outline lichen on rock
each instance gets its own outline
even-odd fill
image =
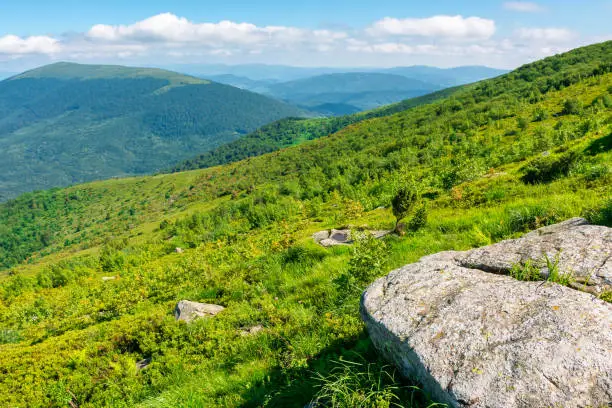
[[[419,262],[403,267],[376,281],[363,294],[361,308],[363,317],[373,342],[380,352],[396,364],[403,374],[419,381],[434,398],[453,407],[569,407],[604,406],[612,400],[612,305],[591,294],[550,282],[522,282],[504,274],[514,263],[539,258],[550,252],[559,253],[560,264],[571,269],[576,276],[588,276],[600,290],[609,284],[612,229],[588,225],[583,220],[575,219],[564,223],[538,230],[521,238],[466,252],[445,252],[422,258]]]

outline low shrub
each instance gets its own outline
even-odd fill
[[[541,157],[531,161],[528,165],[523,168],[524,174],[521,179],[524,183],[529,184],[548,183],[554,180],[567,175],[572,167],[577,161],[579,156],[575,152],[571,151],[560,155],[552,155]]]

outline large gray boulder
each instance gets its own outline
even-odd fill
[[[528,234],[524,238],[466,252],[445,252],[423,258],[418,262],[392,272],[369,287],[362,297],[362,316],[375,346],[407,376],[418,380],[434,399],[453,407],[604,407],[612,401],[612,305],[588,293],[548,282],[523,282],[504,275],[514,261],[539,260],[544,253],[561,250],[560,263],[581,277],[590,274],[592,280],[597,280],[600,289],[610,283],[611,229],[587,225],[584,221],[577,219]]]
[[[539,229],[527,234],[519,239],[503,241],[497,244],[473,250],[456,260],[463,266],[471,267],[489,272],[507,274],[513,265],[531,260],[540,261],[543,276],[547,274],[546,265],[542,260],[546,255],[552,262],[558,257],[560,273],[564,274],[568,273],[572,275],[578,287],[598,294],[612,286],[612,229],[601,226],[589,225],[585,219],[575,218],[564,222]]]
[[[181,300],[176,306],[174,311],[175,319],[189,323],[198,318],[210,317],[214,316],[225,309],[223,306],[201,303],[185,300]]]

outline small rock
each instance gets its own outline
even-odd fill
[[[185,251],[182,248],[178,247],[176,247],[175,250],[176,253],[182,254]]]
[[[111,276],[105,277],[107,276],[103,277],[102,276],[102,281],[110,281],[115,280],[118,278],[115,276]]]
[[[136,365],[137,370],[142,370],[148,367],[150,364],[152,360],[151,358],[147,358],[137,362]]]
[[[194,302],[186,300],[181,300],[177,305],[174,312],[176,320],[181,320],[189,323],[196,319],[214,316],[225,309],[223,306]]]
[[[312,236],[313,240],[317,243],[319,243],[323,240],[328,239],[330,235],[329,231],[325,230],[326,231],[321,231],[313,234]]]
[[[254,335],[260,332],[264,329],[262,325],[257,325],[250,327],[241,329],[240,332],[241,335],[244,336]]]
[[[350,230],[346,229],[342,230],[338,230],[332,229],[330,233],[330,235],[329,239],[330,239],[342,244],[350,243],[351,241],[351,234]]]
[[[327,248],[334,246],[345,245],[349,245],[353,243],[350,229],[344,229],[340,230],[332,229],[331,232],[325,231],[321,231],[313,234],[313,238],[315,242],[324,247]],[[392,233],[394,231],[386,230],[373,230],[368,232],[378,239],[382,238]]]
[[[380,239],[394,232],[391,230],[374,230],[369,233],[375,238]]]
[[[334,246],[345,245],[349,245],[346,243],[344,243],[336,241],[332,239],[325,239],[321,241],[320,240],[319,244],[324,247],[327,248]]]

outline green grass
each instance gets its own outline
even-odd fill
[[[529,260],[522,264],[514,264],[510,271],[510,276],[518,280],[525,281],[539,281],[544,280],[566,286],[570,286],[574,281],[571,271],[563,272],[560,269],[560,253],[557,253],[552,260],[547,254],[540,260]],[[543,275],[542,271],[546,271],[546,275]]]

